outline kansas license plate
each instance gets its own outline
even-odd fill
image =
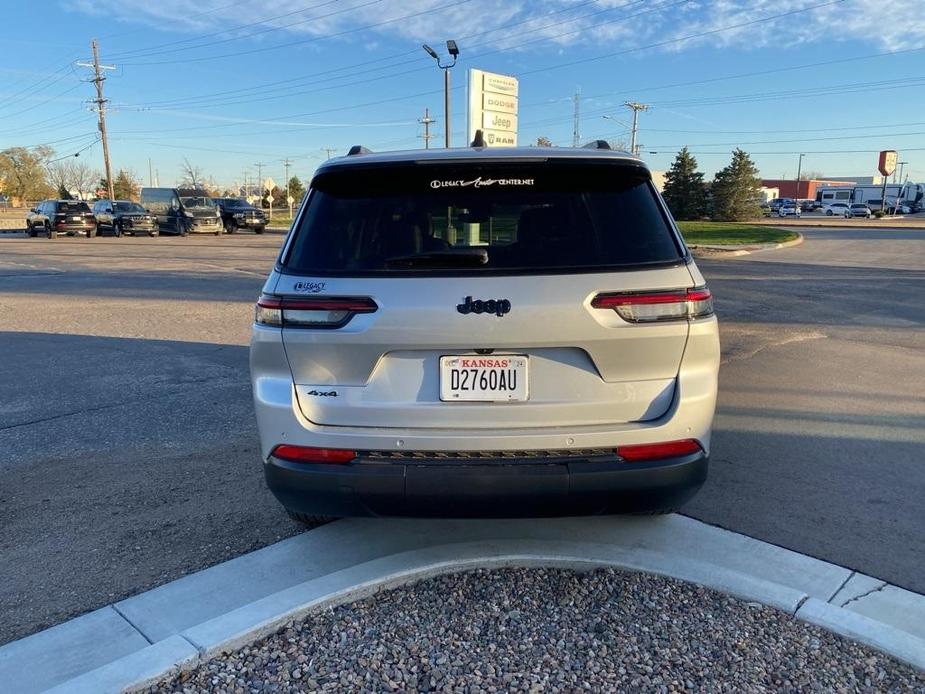
[[[490,355],[486,356],[446,356],[440,358],[440,396],[442,401],[476,401],[489,402],[512,401],[524,401],[528,399],[528,357],[520,355]]]

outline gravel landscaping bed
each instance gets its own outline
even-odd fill
[[[656,692],[695,691],[816,691],[925,692],[925,675],[878,653],[772,609],[672,579],[606,569],[583,573],[565,570],[507,569],[453,574],[398,588],[288,624],[274,635],[149,688],[148,692],[455,691],[633,691]]]

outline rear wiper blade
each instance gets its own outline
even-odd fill
[[[389,258],[385,261],[386,266],[393,267],[452,267],[456,266],[467,267],[473,267],[487,264],[489,258],[488,251],[484,248],[461,248],[438,251],[425,252]]]

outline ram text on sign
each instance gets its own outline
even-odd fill
[[[487,146],[517,146],[517,134],[505,131],[483,130],[483,136]]]

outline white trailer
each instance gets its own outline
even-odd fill
[[[836,186],[821,187],[817,189],[816,198],[817,202],[824,206],[837,202],[873,204],[878,209],[884,197],[884,185],[878,185]],[[898,202],[913,206],[922,206],[925,190],[922,184],[907,182],[902,184],[898,183],[887,183],[885,195],[886,206],[892,206]]]

